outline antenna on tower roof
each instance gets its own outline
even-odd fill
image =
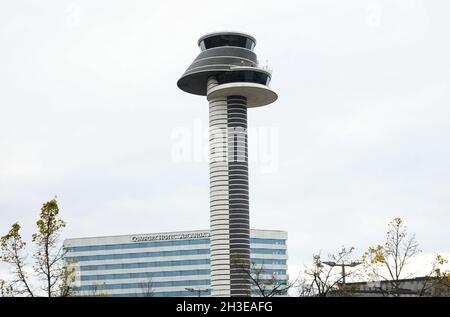
[[[270,74],[272,74],[272,69],[269,68],[269,62],[267,58],[265,61],[265,65],[261,68],[266,71]]]

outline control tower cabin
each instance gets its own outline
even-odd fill
[[[205,35],[198,40],[201,52],[178,81],[177,85],[181,90],[195,95],[206,96],[209,103],[210,185],[211,279],[211,296],[251,296],[250,263],[249,189],[248,174],[247,125],[247,108],[263,106],[273,103],[277,98],[277,94],[268,87],[271,76],[270,72],[259,67],[256,55],[253,50],[256,43],[255,38],[245,33],[231,32],[218,32]]]

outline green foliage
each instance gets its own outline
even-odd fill
[[[41,245],[54,242],[58,235],[60,230],[66,226],[66,223],[62,220],[58,218],[59,212],[59,208],[56,199],[54,199],[46,203],[45,203],[41,209],[40,217],[36,223],[38,227],[38,233],[32,234],[33,242],[37,242],[38,245]]]
[[[431,265],[431,269],[429,275],[425,276],[425,280],[423,281],[422,286],[418,293],[419,296],[450,296],[450,271],[444,268],[445,265],[448,264],[448,260],[441,255],[437,254],[434,260]]]
[[[64,258],[65,252],[59,240],[60,232],[67,225],[59,216],[59,207],[55,198],[43,204],[37,223],[37,232],[32,235],[32,241],[36,246],[36,251],[33,255],[34,263],[33,267],[36,277],[45,283],[39,288],[44,290],[48,297],[59,296],[69,296],[73,295],[71,284],[72,285],[75,279],[75,271],[67,267],[64,262]],[[0,260],[11,265],[14,269],[13,273],[12,284],[0,284],[4,290],[14,295],[21,295],[36,296],[29,284],[25,268],[26,266],[24,253],[26,245],[20,234],[20,225],[15,222],[7,234],[0,238],[1,255]]]
[[[12,297],[13,295],[13,289],[12,285],[7,282],[7,281],[0,279],[0,297]]]
[[[414,234],[410,234],[402,219],[397,217],[392,220],[388,225],[386,233],[386,239],[384,244],[369,248],[363,255],[362,260],[368,279],[374,281],[386,281],[380,284],[379,291],[385,296],[400,296],[402,288],[401,279],[414,277],[413,273],[407,274],[406,268],[420,251]],[[449,262],[440,255],[437,255],[435,259],[431,264],[431,269],[429,274],[421,278],[418,290],[414,290],[416,296],[443,296],[449,296],[450,283],[447,283],[450,272],[442,267]]]
[[[8,233],[0,238],[0,244],[2,252],[1,255],[1,260],[8,263],[12,263],[17,260],[17,258],[21,251],[23,251],[26,245],[22,238],[20,234],[20,226],[17,222],[11,226],[11,228]]]
[[[36,244],[37,249],[33,257],[35,261],[34,269],[38,277],[45,282],[44,289],[49,297],[56,296],[58,291],[58,283],[60,283],[65,273],[65,269],[63,264],[64,250],[59,244],[59,236],[60,232],[66,225],[64,221],[59,218],[59,208],[56,199],[54,199],[42,205],[39,219],[36,223],[38,228],[38,232],[32,235],[32,241]]]
[[[8,293],[12,294],[13,293],[20,295],[27,295],[33,297],[34,293],[28,283],[28,279],[26,271],[24,270],[26,257],[23,253],[25,248],[26,244],[22,239],[20,232],[21,227],[18,223],[14,223],[8,233],[0,238],[0,246],[1,254],[0,259],[4,262],[9,264],[14,267],[13,273],[14,277],[12,283],[7,287]],[[5,283],[2,287],[6,287]]]

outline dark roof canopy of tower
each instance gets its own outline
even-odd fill
[[[206,89],[206,84],[209,77],[215,76],[220,84],[236,82],[250,82],[264,85],[268,85],[271,75],[268,71],[258,67],[258,63],[256,55],[253,51],[256,41],[254,37],[245,33],[235,32],[216,32],[202,36],[198,41],[201,52],[178,81],[177,84],[180,89],[188,93],[205,96],[207,92]]]
[[[230,46],[246,48],[252,50],[256,44],[256,39],[252,36],[248,34],[244,33],[236,32],[216,32],[214,33],[210,33],[203,36],[198,40],[198,45],[202,51],[208,49],[216,47]]]

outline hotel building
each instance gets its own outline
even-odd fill
[[[147,296],[173,297],[178,296],[211,296],[210,231],[188,231],[84,238],[68,239],[63,242],[66,249],[66,260],[75,271],[75,284],[78,296],[140,297]],[[251,230],[250,241],[250,257],[252,265],[252,274],[259,273],[260,280],[286,284],[288,280],[287,269],[287,232],[271,230]],[[254,285],[253,296],[260,296]]]

